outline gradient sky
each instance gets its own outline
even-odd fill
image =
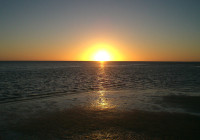
[[[87,51],[98,44],[105,44],[117,52],[121,60],[126,61],[200,61],[200,0],[0,0],[0,60],[85,60],[89,59]]]

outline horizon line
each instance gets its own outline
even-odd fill
[[[87,60],[89,61],[77,60],[0,60],[0,62],[102,62],[100,61],[91,61]],[[128,61],[103,61],[106,62],[200,62],[200,61],[137,61],[132,60]]]

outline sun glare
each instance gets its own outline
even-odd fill
[[[110,61],[111,60],[110,55],[107,51],[98,51],[94,56],[94,60],[97,61]]]
[[[107,61],[121,61],[122,59],[122,58],[118,51],[117,52],[117,47],[112,47],[115,45],[111,45],[104,43],[95,43],[97,44],[93,44],[81,54],[84,54],[81,57],[83,61],[102,61],[100,62]]]

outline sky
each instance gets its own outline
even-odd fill
[[[198,0],[110,0],[0,0],[0,60],[30,61],[90,61],[98,50],[103,50],[108,51],[114,61],[200,61],[200,1]]]

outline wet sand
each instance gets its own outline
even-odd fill
[[[62,96],[50,98],[46,98],[21,102],[2,104],[0,112],[1,126],[6,126],[0,128],[0,139],[10,140],[17,139],[28,140],[58,139],[123,139],[125,140],[130,139],[143,140],[180,139],[200,139],[200,116],[187,112],[187,110],[191,111],[191,109],[199,114],[199,104],[200,98],[192,96],[170,96],[155,97],[151,96],[153,101],[148,100],[140,94],[133,94],[133,92],[107,92],[99,92],[97,93],[86,93],[75,95]],[[177,111],[176,108],[180,108],[186,112],[181,112],[165,111],[158,110],[159,106],[167,108],[167,106],[173,108]],[[148,111],[143,109],[148,105],[152,105],[152,108]],[[154,109],[154,102],[156,102],[158,107]],[[133,108],[140,106],[144,106],[140,109]],[[141,102],[138,101],[142,98]]]
[[[186,114],[178,113],[156,112],[151,112],[135,110],[129,111],[119,111],[111,109],[100,110],[96,110],[83,108],[76,108],[67,109],[62,111],[54,112],[44,112],[40,114],[40,116],[27,119],[20,122],[14,127],[9,128],[14,132],[18,132],[14,135],[20,139],[196,139],[200,138],[200,117]]]
[[[200,96],[188,96],[184,95],[180,96],[170,95],[172,96],[164,96],[163,98],[163,102],[169,106],[175,107],[178,108],[183,108],[188,111],[193,112],[199,113],[200,111]]]

